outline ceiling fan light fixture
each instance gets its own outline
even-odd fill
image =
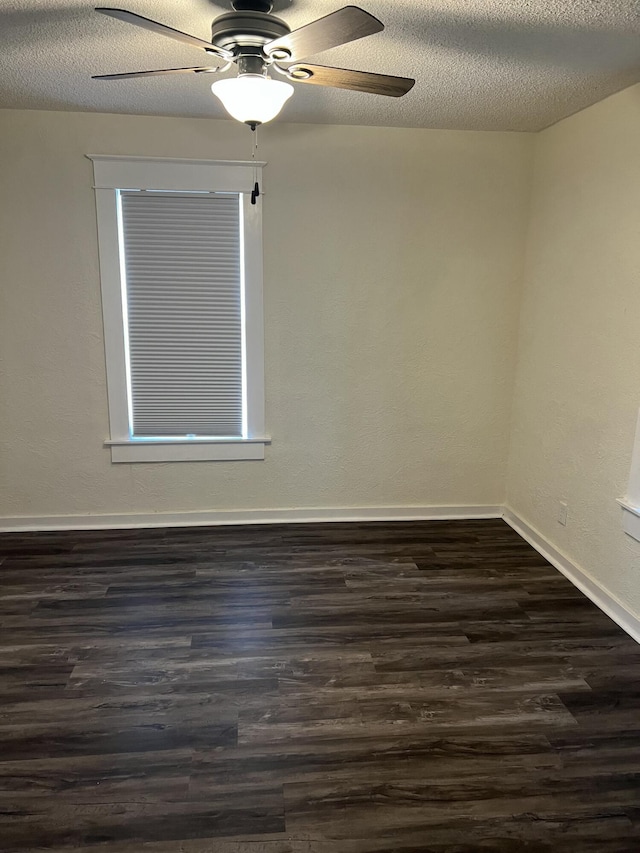
[[[294,89],[292,85],[286,82],[274,80],[261,74],[242,74],[237,77],[219,80],[213,83],[211,87],[213,94],[217,96],[229,114],[238,121],[252,125],[262,124],[275,118],[280,112],[287,100],[292,96]]]

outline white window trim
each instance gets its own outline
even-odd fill
[[[263,195],[262,168],[265,162],[191,160],[100,155],[87,155],[93,163],[98,230],[99,262],[104,326],[110,437],[104,443],[111,451],[112,462],[153,462],[264,459],[265,447],[271,440],[265,433],[262,232],[262,203],[244,205],[244,254],[245,280],[251,282],[244,295],[246,350],[247,438],[226,438],[132,439],[129,432],[125,337],[121,295],[122,287],[118,238],[117,189],[130,189],[239,192],[248,196],[253,189],[256,169]]]

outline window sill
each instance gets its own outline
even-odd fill
[[[618,502],[621,506],[623,510],[623,531],[636,540],[640,541],[640,507],[634,506],[619,498]]]
[[[111,463],[152,462],[217,461],[263,460],[265,456],[265,445],[270,443],[270,437],[245,439],[195,440],[107,440],[104,444],[111,449]]]

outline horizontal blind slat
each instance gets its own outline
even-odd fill
[[[190,435],[239,436],[242,432],[242,336],[239,199],[237,195],[151,193],[120,191],[123,228],[133,426],[134,436]]]

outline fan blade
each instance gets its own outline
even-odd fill
[[[92,79],[98,80],[102,79],[107,80],[127,79],[132,78],[157,76],[176,73],[202,73],[215,72],[219,70],[217,67],[189,67],[185,68],[178,68],[133,72],[112,74],[100,75],[93,75]]]
[[[305,64],[289,66],[285,71],[290,80],[298,82],[345,89],[394,97],[401,97],[411,90],[415,83],[414,79],[332,67]]]
[[[285,59],[284,52],[286,52],[286,60],[297,60],[384,30],[384,26],[378,19],[357,6],[347,6],[304,26],[283,37],[278,38],[266,44],[263,49],[268,56],[272,56],[276,51],[276,59]],[[277,51],[283,51],[283,56],[278,56]]]
[[[96,11],[125,22],[130,23],[161,35],[169,37],[186,44],[204,49],[208,52],[226,60],[233,60],[233,53],[223,48],[217,47],[208,42],[186,33],[177,30],[147,18],[125,10],[97,6]]]

